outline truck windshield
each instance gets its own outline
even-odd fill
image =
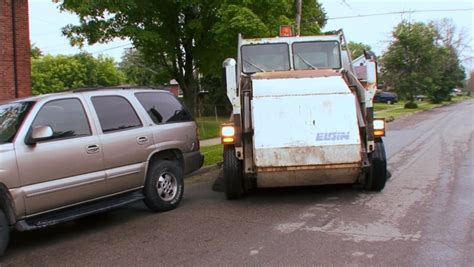
[[[244,73],[266,72],[269,71],[282,71],[290,69],[289,55],[289,51],[288,44],[265,44],[245,45],[241,47],[242,63]]]
[[[293,48],[293,54],[294,66],[295,70],[302,70],[313,69],[326,68],[337,69],[341,68],[340,52],[339,43],[335,41],[317,41],[313,42],[299,42],[293,43],[292,50]]]
[[[16,103],[12,103],[0,105],[0,144],[11,143],[13,140],[22,122],[29,110],[33,103],[31,102],[20,102]]]

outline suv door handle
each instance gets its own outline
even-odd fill
[[[98,145],[90,145],[86,147],[86,151],[88,154],[92,154],[97,153],[101,150],[100,149]]]
[[[144,144],[148,143],[148,137],[144,136],[139,137],[137,139],[137,143],[141,145]]]

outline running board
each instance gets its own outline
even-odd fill
[[[139,191],[135,191],[87,203],[82,204],[75,206],[54,211],[18,221],[15,225],[15,228],[20,231],[24,231],[47,227],[61,223],[98,213],[105,212],[145,198],[141,190]]]

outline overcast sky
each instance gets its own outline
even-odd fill
[[[408,0],[402,1],[364,0],[320,0],[329,18],[325,31],[343,28],[347,41],[363,42],[371,46],[376,54],[381,55],[386,49],[390,40],[390,33],[399,22],[403,20],[427,22],[447,18],[451,19],[459,30],[463,29],[468,33],[471,50],[465,56],[474,57],[474,10],[474,1],[468,0]],[[45,53],[56,54],[76,54],[80,49],[71,47],[68,41],[61,33],[61,28],[68,24],[78,24],[77,16],[69,13],[60,13],[56,5],[50,0],[29,0],[30,14],[30,29],[31,41]],[[105,54],[113,57],[119,62],[124,49],[132,46],[128,40],[116,40],[110,43],[91,46],[87,46],[83,49],[94,54]],[[455,9],[472,9],[467,11],[452,11],[416,12],[426,10],[452,10]],[[474,69],[473,60],[463,63],[467,69]],[[374,14],[387,13],[389,12],[405,12],[401,14],[389,14],[370,16],[363,16]],[[353,18],[340,18],[352,16],[362,16]]]

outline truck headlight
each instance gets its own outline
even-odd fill
[[[224,144],[233,144],[235,141],[235,127],[232,125],[222,125],[221,130],[221,143]]]
[[[385,119],[374,119],[373,124],[374,132],[374,136],[376,137],[380,137],[385,136]]]

